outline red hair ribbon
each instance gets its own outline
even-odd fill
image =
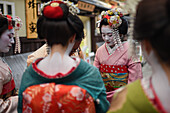
[[[8,15],[6,15],[8,20],[8,27],[9,31],[11,29],[13,29],[12,22],[12,17]]]
[[[63,4],[65,4],[61,1],[52,1],[50,4],[50,5],[45,6],[43,10],[43,13],[45,17],[53,19],[61,19],[63,16],[64,15],[63,12],[62,8],[58,5]]]

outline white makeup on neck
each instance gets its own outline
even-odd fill
[[[64,56],[62,56],[60,52],[56,52],[52,54],[52,55],[51,57],[51,53],[38,64],[38,68],[47,74],[52,76],[58,73],[60,73],[65,74],[69,72],[72,68],[77,66],[77,62],[69,56],[70,53],[75,43],[76,42],[72,42],[71,44],[70,42],[64,54]]]
[[[109,25],[103,25],[101,28],[102,36],[103,40],[110,46],[113,46],[114,45],[114,41],[112,40],[114,40],[113,33],[113,29],[111,29]]]

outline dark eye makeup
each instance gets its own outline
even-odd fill
[[[14,37],[14,35],[15,34],[11,33],[9,34],[8,35],[8,36],[10,39]]]

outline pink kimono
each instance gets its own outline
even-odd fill
[[[100,47],[97,50],[95,58],[94,63],[93,65],[97,67],[100,70],[103,80],[104,81],[107,93],[107,97],[110,102],[111,97],[113,96],[114,90],[129,83],[142,78],[142,70],[140,61],[136,59],[132,59],[128,58],[128,42],[124,42],[126,43],[122,43],[123,48],[122,51],[120,47],[119,47],[114,50],[115,51],[109,52],[106,43],[104,44]]]

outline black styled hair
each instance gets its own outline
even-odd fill
[[[157,54],[163,62],[169,64],[170,66],[170,52],[169,50],[170,46],[169,41],[170,43],[170,1],[168,0],[144,0],[140,2],[137,9],[136,18],[134,25],[134,39],[139,41],[148,40],[156,52]]]
[[[37,22],[37,30],[38,38],[42,39],[46,38],[44,37],[43,36],[41,32],[43,32],[41,30],[44,19],[45,19],[44,16],[40,16]]]
[[[52,0],[41,0],[42,3],[48,2]]]
[[[68,19],[67,18],[68,22],[72,27],[76,33],[76,39],[75,37],[76,41],[78,41],[82,40],[83,37],[84,39],[84,30],[83,32],[84,27],[83,23],[80,18],[76,15],[73,15],[70,13],[69,12]]]
[[[1,36],[8,28],[8,20],[6,16],[4,15],[0,15],[0,38]],[[15,22],[16,21],[12,20],[12,26],[15,27]]]
[[[122,20],[122,22],[120,26],[118,27],[119,33],[120,34],[126,35],[128,31],[128,22],[124,17],[120,17]],[[103,33],[101,31],[101,27],[104,25],[109,25],[107,18],[105,18],[101,20],[99,28],[100,29],[100,33]]]

